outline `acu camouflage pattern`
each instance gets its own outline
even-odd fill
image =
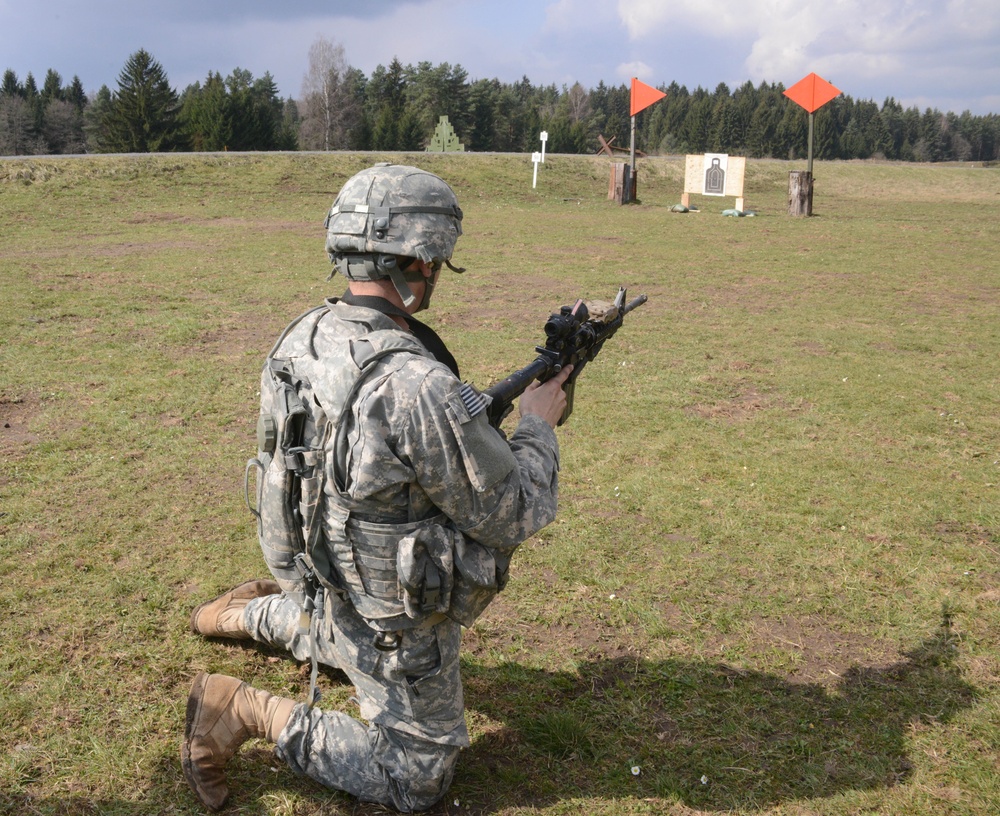
[[[427,263],[450,260],[457,240],[462,233],[461,225],[462,213],[452,188],[438,176],[414,167],[378,164],[357,174],[347,181],[334,202],[327,218],[327,252],[334,261],[345,255],[395,255],[418,258]]]
[[[554,434],[542,418],[527,416],[508,443],[488,425],[485,415],[463,398],[463,385],[389,318],[368,309],[332,303],[301,316],[282,336],[261,375],[261,422],[270,417],[276,430],[273,454],[262,447],[247,469],[257,468],[259,537],[265,560],[282,589],[302,600],[302,583],[294,563],[295,554],[305,551],[328,588],[347,591],[359,612],[378,630],[393,631],[419,623],[413,575],[433,564],[440,569],[442,588],[435,609],[469,626],[504,583],[510,556],[517,545],[555,518],[558,450]],[[294,467],[299,467],[301,492],[297,515],[287,502]],[[401,568],[412,580],[398,582]]]
[[[365,308],[332,301],[294,323],[272,351],[297,377],[299,401],[309,415],[302,425],[323,442],[300,454],[310,462],[300,510],[307,523],[302,535],[325,582],[325,618],[314,628],[319,662],[344,670],[357,688],[361,714],[368,726],[344,714],[298,705],[278,742],[278,753],[290,766],[331,787],[404,810],[429,808],[450,785],[459,748],[468,744],[458,660],[462,623],[470,624],[505,582],[507,564],[518,545],[555,518],[558,486],[558,445],[554,431],[540,416],[526,415],[508,441],[488,425],[486,413],[462,398],[467,389],[447,367],[433,359],[388,316]],[[283,594],[250,601],[243,616],[248,630],[257,640],[289,649],[299,660],[309,659],[313,646],[308,631],[299,625],[298,584],[293,580]],[[421,604],[420,577],[439,569],[442,589],[432,610]],[[281,523],[267,517],[267,470],[257,496],[263,534]],[[377,632],[391,632],[396,645],[385,652],[374,645]]]
[[[248,471],[258,470],[258,532],[264,560],[284,591],[303,604],[306,590],[296,556],[302,553],[327,587],[349,591],[361,614],[376,621],[403,614],[395,577],[395,542],[416,526],[374,528],[351,517],[349,510],[339,504],[342,489],[324,490],[329,477],[342,484],[337,468],[337,448],[343,446],[342,421],[353,394],[378,358],[393,353],[427,354],[421,345],[402,331],[357,332],[342,342],[317,346],[320,322],[329,312],[328,305],[307,312],[289,326],[268,357],[261,377],[261,412],[258,425],[259,456],[248,463]]]
[[[428,808],[442,797],[451,783],[460,749],[469,744],[459,671],[460,625],[450,620],[403,632],[398,649],[387,652],[374,648],[371,630],[351,605],[331,592],[320,628],[320,662],[344,672],[356,689],[356,697],[364,723],[344,713],[299,704],[277,740],[276,752],[293,770],[362,799],[408,811]],[[300,660],[307,660],[311,651],[310,637],[298,627],[299,606],[285,594],[253,599],[244,610],[244,626],[256,641],[287,650]]]
[[[358,386],[338,422],[324,486],[325,507],[336,503],[358,521],[405,525],[425,521],[443,513],[450,527],[471,541],[509,557],[517,546],[555,518],[558,486],[558,443],[554,432],[540,416],[524,416],[509,441],[487,424],[485,411],[472,415],[462,397],[462,383],[442,364],[429,357],[412,353],[392,353],[378,359]],[[331,302],[329,312],[317,321],[311,338],[319,357],[328,359],[339,345],[356,349],[383,332],[412,339],[388,317],[366,308]],[[328,385],[346,374],[331,370],[322,385],[314,378],[313,385],[321,402]]]

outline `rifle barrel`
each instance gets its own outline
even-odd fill
[[[629,312],[647,302],[648,297],[645,293],[632,300],[622,308],[622,315],[629,313]]]

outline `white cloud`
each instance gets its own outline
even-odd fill
[[[949,93],[957,98],[977,84],[985,91],[1000,70],[1000,5],[994,0],[827,0],[821,3],[804,0],[664,0],[618,0],[617,12],[635,53],[632,57],[649,61],[649,49],[662,42],[677,65],[698,63],[697,80],[711,86],[714,79],[694,49],[714,58],[715,74],[727,80],[779,81],[789,85],[813,70],[856,97],[869,93],[914,97],[940,97],[945,89],[945,75],[956,69],[968,79],[947,79]],[[655,63],[662,72],[665,61]]]
[[[803,0],[745,0],[736,3],[726,0],[676,0],[670,3],[663,0],[618,0],[618,10],[620,18],[633,39],[654,36],[665,28],[695,28],[699,34],[720,37],[736,35],[752,30],[759,30],[761,25],[771,25],[801,10],[804,5]]]
[[[352,0],[309,0],[283,5],[263,0],[248,0],[238,4],[183,0],[164,0],[137,15],[125,0],[93,0],[87,4],[53,0],[46,7],[46,25],[40,28],[38,11],[29,4],[0,0],[0,49],[6,62],[22,79],[30,70],[39,82],[50,67],[67,79],[78,73],[88,92],[114,82],[128,55],[143,47],[165,67],[172,84],[180,90],[214,70],[226,74],[237,67],[274,76],[282,95],[297,95],[307,66],[308,50],[318,35],[344,45],[347,61],[367,74],[397,57],[404,63],[461,64],[472,78],[516,82],[526,75],[532,83],[592,87],[638,76],[650,84],[676,81],[691,88],[765,81],[792,84],[812,70],[856,98],[895,98],[905,105],[918,103],[950,110],[996,111],[996,89],[1000,87],[1000,4],[995,0],[691,0],[505,0],[385,0],[377,4]]]
[[[634,77],[643,80],[654,81],[658,79],[654,76],[654,69],[642,61],[634,61],[618,65],[616,69],[617,78],[623,81],[627,81]]]

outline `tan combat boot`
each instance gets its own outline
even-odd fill
[[[297,704],[294,700],[275,696],[253,688],[238,679],[223,675],[202,673],[196,677],[187,703],[185,737],[181,747],[182,768],[189,785],[205,806],[212,810],[220,810],[228,799],[229,791],[225,774],[225,765],[245,741],[252,738],[260,738],[275,743]]]
[[[238,639],[251,639],[243,625],[243,611],[248,601],[254,598],[280,593],[280,587],[275,581],[263,579],[246,582],[219,596],[196,607],[191,614],[191,629],[196,633],[208,636]]]

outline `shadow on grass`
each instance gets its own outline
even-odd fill
[[[580,664],[576,672],[549,672],[516,665],[486,666],[467,659],[463,668],[469,717],[479,719],[479,735],[462,757],[455,781],[446,798],[429,814],[489,814],[517,807],[543,807],[573,800],[661,800],[666,804],[678,802],[701,811],[759,810],[793,800],[827,797],[848,791],[890,787],[906,780],[912,769],[905,749],[910,732],[943,723],[977,701],[978,691],[963,680],[954,665],[957,640],[944,628],[896,664],[876,668],[851,668],[832,686],[790,682],[780,676],[738,669],[724,664],[677,660],[613,659]],[[309,802],[301,812],[370,816],[391,812],[327,790],[282,768],[265,747],[245,749],[241,762],[230,764],[228,776],[234,796],[226,813],[269,813],[261,796],[297,792]],[[175,752],[165,756],[137,801],[96,801],[85,794],[40,798],[0,793],[0,813],[73,814],[179,814],[204,812],[186,787]]]
[[[899,663],[881,668],[851,668],[833,687],[793,683],[774,675],[739,670],[725,664],[684,661],[609,660],[584,663],[576,673],[553,673],[509,665],[496,668],[473,665],[466,666],[466,700],[469,711],[482,713],[501,726],[476,740],[464,756],[448,801],[461,800],[463,812],[486,813],[515,806],[540,806],[574,798],[660,798],[703,810],[760,809],[793,800],[832,796],[845,791],[890,787],[908,778],[912,768],[906,753],[907,736],[914,730],[945,722],[977,700],[978,692],[961,678],[954,664],[956,639],[944,628]]]

